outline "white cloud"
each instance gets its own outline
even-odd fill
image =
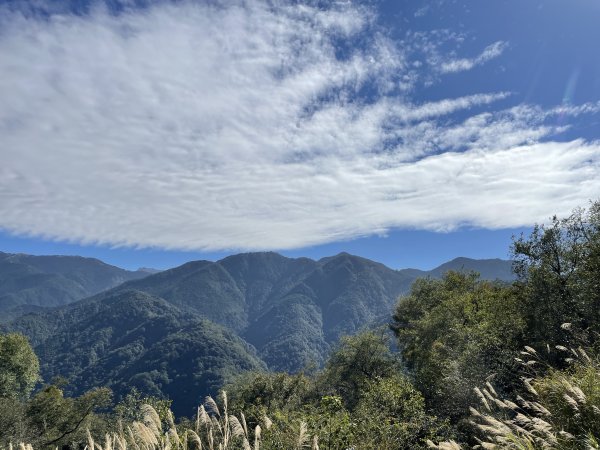
[[[566,212],[600,193],[596,180],[600,177],[600,144],[578,140],[560,143],[547,141],[559,130],[544,123],[549,112],[525,105],[497,112],[482,111],[488,104],[509,98],[507,93],[485,93],[421,104],[408,100],[406,76],[415,77],[408,44],[397,45],[376,30],[371,12],[342,2],[330,10],[287,4],[273,7],[257,0],[210,7],[195,3],[164,4],[115,16],[100,11],[88,16],[55,16],[46,20],[5,12],[0,30],[0,227],[13,232],[74,241],[189,249],[282,249],[383,232],[393,226],[444,230],[466,224],[493,228],[528,224],[554,213]],[[496,42],[477,58],[482,63],[504,49]],[[593,112],[593,104],[562,110],[561,114],[574,115]],[[336,52],[336,41],[353,44],[342,59]],[[363,89],[372,93],[368,101],[355,95]],[[458,121],[448,116],[459,111],[466,117]]]
[[[394,105],[393,112],[397,117],[405,121],[418,121],[450,114],[457,111],[462,110],[469,109],[475,106],[486,105],[509,97],[511,93],[503,92],[492,94],[479,94],[451,99],[446,99],[417,106],[411,105]]]
[[[415,17],[423,17],[427,15],[430,9],[430,5],[426,5],[418,9],[414,14]]]
[[[500,56],[508,46],[508,43],[503,41],[498,41],[486,47],[481,54],[474,58],[470,59],[468,58],[454,59],[443,61],[439,67],[441,73],[453,73],[471,70],[475,67],[483,64],[491,60]]]

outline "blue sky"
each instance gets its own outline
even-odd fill
[[[415,268],[423,270],[429,270],[458,256],[465,256],[477,259],[497,258],[508,259],[513,236],[530,233],[530,228],[483,230],[464,229],[448,233],[439,233],[427,231],[393,231],[386,237],[367,237],[290,250],[279,250],[281,254],[290,257],[307,257],[315,259],[346,252],[381,262],[394,269]],[[20,237],[1,234],[2,251],[11,253],[76,255],[97,258],[110,264],[132,270],[144,267],[159,269],[168,269],[192,260],[206,259],[215,261],[236,252],[228,251],[198,252],[192,251],[170,251],[156,248],[134,249],[126,247],[118,248],[107,246],[68,244],[64,242]]]
[[[430,268],[455,256],[507,257],[510,237],[555,214],[564,215],[600,196],[600,26],[600,3],[594,0],[494,1],[302,1],[48,2],[0,1],[0,250],[9,252],[81,254],[133,269],[140,266],[170,267],[195,258],[215,259],[239,251],[274,250],[292,256],[320,257],[345,250],[397,267]]]

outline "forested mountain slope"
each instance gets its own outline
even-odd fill
[[[217,262],[197,261],[138,280],[126,283],[116,289],[134,289],[158,296],[185,310],[200,314],[233,330],[257,348],[262,359],[273,369],[294,371],[312,363],[320,364],[329,351],[330,345],[338,340],[341,335],[353,333],[387,316],[399,295],[406,293],[415,279],[420,276],[440,276],[446,271],[443,266],[428,272],[409,269],[397,271],[367,259],[343,253],[316,261],[306,258],[291,259],[275,253],[248,253],[231,256]],[[464,258],[450,268],[477,270],[477,261]],[[494,266],[510,269],[510,261],[494,260]],[[504,272],[487,270],[488,262],[484,266],[488,275],[500,274],[505,279]]]
[[[145,394],[171,398],[174,402],[174,410],[181,414],[191,415],[206,393],[215,394],[217,389],[234,375],[244,371],[266,369],[252,348],[232,332],[192,313],[185,312],[161,299],[136,291],[124,291],[118,293],[100,294],[92,298],[39,314],[31,314],[22,317],[10,325],[11,330],[28,335],[42,364],[42,377],[48,382],[58,375],[67,378],[77,394],[96,386],[109,386],[118,395],[127,393],[131,388],[136,388]]]
[[[342,334],[352,333],[389,311],[397,297],[408,289],[412,279],[382,265],[365,259],[345,254],[317,261],[305,258],[293,259],[274,253],[251,253],[232,256],[217,262],[197,261],[149,277],[124,284],[116,289],[134,289],[158,296],[187,311],[201,314],[211,320],[228,327],[257,347],[259,354],[270,368],[281,370],[297,370],[310,363],[320,364],[334,341]]]
[[[133,272],[109,265],[97,259],[74,256],[35,256],[23,254],[12,254],[0,252],[0,322],[5,322],[24,313],[37,310],[41,307],[48,307],[64,305],[90,296],[118,285],[128,280],[137,279],[147,276],[147,272]]]

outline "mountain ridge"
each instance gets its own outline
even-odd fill
[[[217,261],[193,261],[142,279],[129,281],[113,289],[134,289],[163,298],[180,308],[206,317],[210,320],[230,328],[256,347],[262,359],[273,369],[294,371],[312,363],[321,364],[332,345],[344,334],[351,334],[372,323],[380,322],[389,312],[400,295],[407,293],[415,279],[420,276],[440,277],[446,269],[469,270],[477,266],[477,260],[458,258],[429,271],[420,271],[413,269],[393,270],[381,263],[343,252],[336,255],[315,260],[308,258],[289,258],[274,252],[256,252],[232,255]],[[510,261],[484,260],[482,279],[493,279],[496,272],[507,281],[506,271],[510,266]]]
[[[91,296],[129,280],[141,278],[149,274],[129,271],[108,264],[98,259],[78,256],[56,255],[47,255],[39,256],[20,253],[15,254],[0,252],[0,322],[5,322],[21,314],[21,311],[44,307],[61,306]]]

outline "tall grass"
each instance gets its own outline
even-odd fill
[[[524,395],[518,395],[514,401],[501,398],[489,382],[483,387],[474,389],[481,404],[477,407],[471,407],[471,422],[476,434],[475,440],[479,443],[473,448],[491,449],[534,450],[556,449],[561,450],[600,450],[600,363],[590,358],[584,349],[557,345],[554,349],[547,348],[546,352],[556,351],[564,354],[567,369],[557,370],[545,364],[544,359],[536,350],[527,345],[521,353],[523,358],[516,358],[530,375],[522,378]],[[431,448],[444,449],[462,449],[456,442],[443,442],[436,444],[429,440],[428,444]]]
[[[103,439],[95,439],[88,430],[87,435],[87,443],[84,450],[231,450],[235,449],[252,450],[260,450],[262,445],[263,430],[269,430],[273,423],[265,414],[260,424],[255,425],[253,429],[248,426],[245,415],[241,412],[237,415],[231,414],[228,409],[227,392],[222,391],[220,397],[220,405],[210,396],[206,397],[205,402],[199,406],[194,421],[187,425],[176,425],[172,412],[167,410],[166,417],[161,418],[156,410],[150,405],[144,403],[141,407],[141,420],[127,424],[119,423],[117,432],[106,434]],[[299,422],[299,431],[297,437],[289,436],[289,442],[294,442],[294,450],[306,449],[319,450],[318,437],[309,435],[306,422]],[[30,444],[21,443],[15,447],[10,443],[8,450],[34,450]]]
[[[140,450],[186,450],[190,449],[223,450],[234,449],[259,450],[261,446],[261,436],[262,428],[258,424],[252,431],[248,428],[244,414],[240,412],[239,417],[228,412],[227,394],[223,391],[221,395],[221,408],[211,396],[207,397],[203,405],[198,408],[195,423],[190,427],[176,426],[172,412],[168,411],[165,420],[161,419],[155,409],[149,405],[142,405],[142,419],[124,427],[121,424],[119,433],[107,434],[103,442],[96,442],[88,432],[87,450],[125,450],[129,449]],[[268,428],[271,424],[266,416],[262,427]]]

